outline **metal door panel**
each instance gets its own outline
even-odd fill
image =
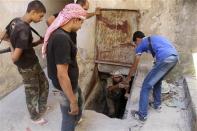
[[[101,11],[102,15],[96,17],[96,23],[96,63],[110,64],[115,65],[125,66],[129,66],[133,63],[133,59],[135,54],[134,52],[134,48],[131,47],[131,38],[133,33],[138,29],[139,21],[139,12],[135,10],[126,10],[106,9],[102,9]]]

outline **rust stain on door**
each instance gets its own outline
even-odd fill
[[[129,65],[133,63],[134,53],[134,48],[132,48],[131,43],[131,38],[133,33],[138,29],[139,21],[139,12],[135,10],[126,10],[106,9],[102,9],[101,12],[102,14],[99,16],[97,16],[96,25],[96,62],[98,63],[102,63],[118,65]]]

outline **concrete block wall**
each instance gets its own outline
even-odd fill
[[[197,79],[193,77],[188,77],[187,75],[184,79],[184,88],[187,96],[189,100],[188,105],[189,108],[188,108],[190,115],[190,125],[192,129],[192,131],[196,131],[197,129],[197,102],[196,97],[197,99],[196,95],[197,91],[196,85],[197,87]]]

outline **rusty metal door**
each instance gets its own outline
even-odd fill
[[[138,11],[134,10],[130,10],[102,9],[101,12],[102,14],[96,18],[96,55],[95,62],[98,63],[113,65],[127,66],[131,66],[133,62],[134,56],[134,48],[132,48],[131,43],[131,38],[133,33],[138,29],[139,19],[140,16]]]

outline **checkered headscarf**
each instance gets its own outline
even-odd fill
[[[48,40],[53,31],[69,22],[71,19],[76,18],[85,19],[86,17],[86,11],[80,6],[82,5],[76,4],[69,4],[65,6],[63,10],[59,13],[57,17],[54,21],[48,28],[45,35],[44,39],[44,43],[42,47],[42,54],[44,58],[46,55],[46,50],[48,42]]]

